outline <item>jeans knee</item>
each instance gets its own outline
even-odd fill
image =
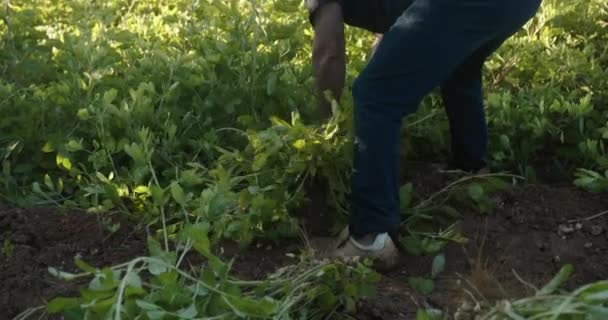
[[[364,71],[354,81],[352,89],[352,93],[356,114],[367,113],[377,114],[381,113],[386,117],[390,117],[399,119],[405,115],[415,112],[422,97],[420,89],[413,86],[409,86],[407,81],[403,82],[395,81],[391,79],[380,79],[368,77]]]

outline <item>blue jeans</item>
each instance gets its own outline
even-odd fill
[[[353,87],[355,127],[356,136],[351,201],[351,233],[360,236],[371,233],[398,232],[400,221],[398,187],[400,132],[402,118],[406,115],[415,112],[422,98],[440,85],[450,124],[453,160],[465,169],[472,169],[483,164],[486,153],[487,137],[482,88],[482,71],[485,60],[508,38],[534,16],[540,6],[540,0],[415,0],[401,14],[386,32],[374,56],[356,80]]]

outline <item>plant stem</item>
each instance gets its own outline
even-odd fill
[[[572,223],[577,222],[584,221],[588,222],[601,217],[608,215],[608,210],[607,210],[586,218],[574,219],[568,221],[568,223]]]

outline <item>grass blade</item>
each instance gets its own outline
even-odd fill
[[[573,265],[568,264],[563,266],[556,276],[553,279],[537,292],[536,296],[547,295],[552,294],[556,290],[565,282],[569,279],[571,275],[574,270]]]

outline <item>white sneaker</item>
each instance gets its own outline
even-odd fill
[[[342,258],[355,257],[359,257],[364,258],[368,257],[374,259],[375,267],[379,269],[389,269],[393,267],[397,264],[399,256],[398,250],[388,233],[382,233],[375,236],[375,238],[371,244],[364,244],[360,243],[349,234],[348,228],[344,229],[338,238],[338,244],[333,256]]]

